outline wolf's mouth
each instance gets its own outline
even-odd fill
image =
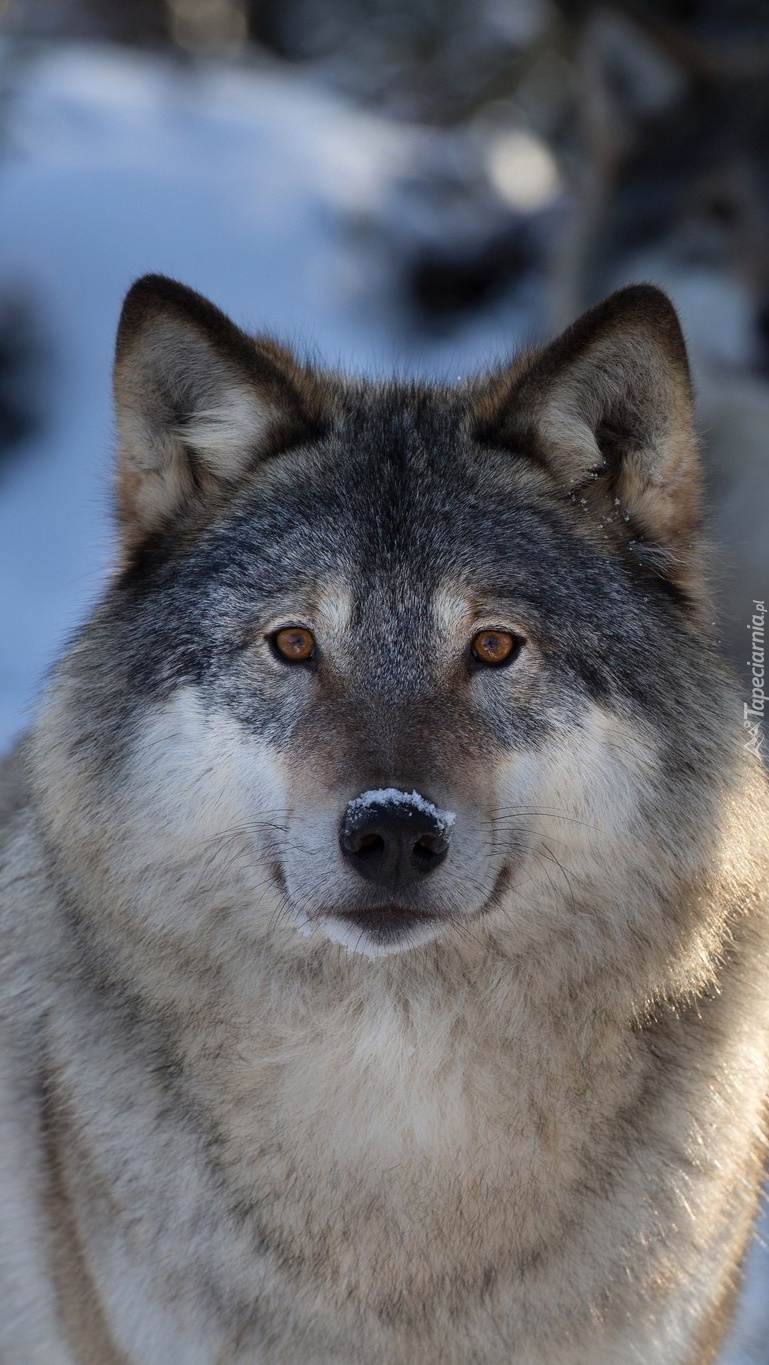
[[[296,912],[297,923],[303,933],[310,934],[316,925],[332,941],[343,943],[351,950],[375,956],[411,948],[432,939],[451,923],[466,923],[483,917],[498,907],[513,880],[514,870],[506,863],[499,871],[491,893],[483,904],[473,911],[463,913],[447,908],[433,909],[390,902],[378,905],[360,904],[352,908],[327,906],[304,913]],[[270,867],[270,872],[277,889],[289,900],[285,875],[276,861]]]
[[[458,918],[455,914],[421,909],[391,903],[372,907],[368,906],[355,909],[327,911],[325,916],[360,932],[361,937],[381,946],[390,945],[400,942],[406,946],[416,938],[419,942],[425,937],[432,937],[432,933],[437,926],[454,921]],[[505,864],[500,870],[491,894],[481,908],[467,918],[475,919],[493,910],[498,904],[511,884],[512,874],[510,867]]]
[[[334,911],[335,919],[354,928],[376,941],[383,943],[407,936],[409,932],[418,929],[422,930],[436,921],[439,917],[434,914],[393,904],[355,910]]]

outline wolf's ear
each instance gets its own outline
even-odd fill
[[[476,401],[474,416],[481,441],[508,448],[544,466],[566,497],[594,515],[593,526],[652,572],[663,576],[695,599],[701,597],[700,529],[702,510],[701,474],[693,422],[693,396],[684,341],[674,308],[664,293],[649,284],[622,288],[584,315],[550,346],[486,380]]]
[[[299,440],[309,438],[322,424],[322,399],[319,387],[288,351],[269,340],[249,337],[208,301],[190,289],[162,276],[145,276],[135,283],[125,299],[118,329],[113,379],[118,441],[117,501],[124,537],[130,546],[182,514],[213,506],[263,458]]]

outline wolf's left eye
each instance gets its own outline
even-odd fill
[[[269,637],[269,641],[274,651],[282,661],[292,664],[300,664],[309,662],[313,658],[315,651],[315,640],[311,632],[305,628],[299,627],[287,627],[277,631]]]
[[[490,667],[498,667],[512,662],[520,648],[521,642],[518,637],[507,631],[491,630],[485,630],[477,633],[473,638],[471,646],[471,654],[475,663]]]

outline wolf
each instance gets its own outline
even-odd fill
[[[552,318],[555,328],[611,291],[638,278],[657,282],[673,299],[688,337],[705,459],[706,489],[722,638],[735,664],[744,670],[752,601],[769,595],[769,537],[766,531],[769,485],[766,433],[769,425],[769,171],[769,29],[759,41],[710,45],[696,32],[595,7],[582,27],[579,48],[582,172],[572,176],[572,199],[554,261]]]
[[[352,378],[306,365],[274,340],[247,335],[210,303],[178,282],[149,275],[133,285],[124,303],[115,355],[117,562],[102,599],[54,669],[34,722],[2,769],[0,1064],[0,1360],[5,1365],[406,1365],[439,1360],[447,1365],[701,1365],[714,1357],[728,1321],[760,1187],[769,1060],[767,780],[734,683],[713,642],[704,567],[701,482],[685,344],[671,302],[651,285],[625,287],[585,314],[556,341],[457,385]]]

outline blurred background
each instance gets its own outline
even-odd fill
[[[144,271],[167,272],[206,294],[248,329],[271,331],[319,360],[360,370],[459,377],[526,343],[545,340],[602,295],[630,280],[655,280],[672,293],[688,336],[697,388],[716,561],[716,629],[747,685],[747,623],[769,592],[769,9],[767,0],[639,0],[602,7],[585,0],[0,0],[0,748],[21,728],[44,670],[95,595],[111,559],[109,374],[115,327],[124,290]],[[735,1334],[724,1358],[734,1365],[769,1361],[769,1271],[758,1247]]]

